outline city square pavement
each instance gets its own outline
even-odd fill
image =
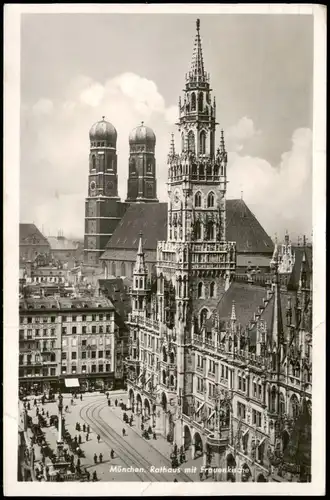
[[[173,448],[163,437],[158,435],[156,440],[142,438],[141,423],[140,418],[133,415],[134,419],[132,427],[123,422],[123,412],[119,405],[120,401],[127,403],[127,393],[122,391],[111,391],[110,396],[111,404],[109,408],[106,395],[98,393],[83,394],[82,402],[79,398],[73,400],[74,404],[71,404],[71,394],[63,394],[63,414],[65,421],[65,426],[73,438],[80,435],[82,439],[81,448],[84,454],[80,460],[82,469],[87,469],[92,475],[95,470],[99,481],[172,481],[176,478],[179,482],[200,481],[199,474],[202,463],[202,456],[192,461],[190,449],[186,453],[186,462],[180,466],[181,473],[171,471],[171,465],[170,454]],[[59,436],[55,426],[43,428],[46,439],[52,449],[56,452],[56,443]],[[58,400],[54,402],[45,404],[43,408],[45,413],[49,411],[49,415],[58,415]],[[76,431],[75,427],[78,421],[82,427],[83,423],[90,425],[90,432],[88,441],[86,443],[86,433]],[[31,398],[31,409],[29,413],[33,418],[36,414],[36,410],[33,406],[33,398]],[[36,462],[40,458],[38,450],[36,450]],[[114,452],[114,458],[109,457],[112,448]],[[97,456],[97,464],[94,463],[94,456],[95,452]],[[104,456],[101,464],[99,458],[100,453]],[[42,411],[41,401],[38,405],[40,411]],[[123,428],[126,434],[123,438],[122,432]],[[139,470],[126,470],[130,468],[139,469]],[[78,462],[76,454],[74,463]],[[132,412],[126,411],[129,417]],[[115,404],[116,398],[118,402],[117,408]],[[96,439],[100,434],[100,442]],[[64,410],[68,405],[68,412]],[[185,473],[186,468],[191,469]],[[196,468],[194,473],[192,467]],[[146,422],[146,427],[150,426]]]

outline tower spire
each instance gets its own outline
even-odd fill
[[[138,249],[134,271],[134,274],[138,274],[139,275],[143,274],[147,275],[147,269],[145,263],[145,257],[143,249],[143,241],[142,237],[143,237],[142,231],[140,231],[139,236],[139,242]]]
[[[191,70],[189,74],[189,79],[192,81],[207,81],[207,76],[204,70],[204,66],[202,48],[200,33],[200,21],[198,18],[196,21],[196,33],[193,53],[191,66]]]
[[[279,271],[279,257],[277,249],[274,253],[273,260],[273,265],[275,280],[274,296],[274,300],[272,318],[272,344],[279,347],[282,342],[283,344],[284,338],[283,321],[282,316],[281,299],[280,294]]]

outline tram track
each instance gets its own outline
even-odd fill
[[[108,423],[101,417],[101,412],[107,405],[103,402],[93,401],[82,408],[79,413],[80,418],[90,425],[91,428],[98,433],[109,446],[113,448],[126,467],[143,468],[145,472],[134,472],[133,474],[137,476],[140,481],[165,482],[173,481],[173,476],[186,482],[192,482],[192,479],[183,472],[170,476],[162,472],[154,473],[149,470],[152,465],[141,453],[134,449],[122,439],[119,433],[109,427]],[[172,468],[171,464],[168,458],[161,453],[156,448],[152,447],[153,453],[155,452],[160,456],[165,467]]]

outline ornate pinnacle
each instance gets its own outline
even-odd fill
[[[197,31],[195,39],[193,57],[192,59],[191,70],[189,77],[194,79],[194,80],[198,79],[205,80],[206,78],[206,74],[204,71],[204,67],[202,50],[200,34],[200,21],[201,20],[197,19],[196,24],[196,31]]]
[[[174,139],[174,135],[172,132],[171,137],[170,150],[169,155],[173,157],[175,154],[175,146]]]
[[[223,129],[222,128],[221,130],[220,147],[220,152],[224,153],[225,151],[224,133]]]

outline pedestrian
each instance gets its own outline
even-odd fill
[[[203,473],[201,470],[199,473],[200,481],[203,481]]]
[[[108,400],[109,398],[109,392],[106,392],[106,396]]]
[[[37,406],[36,410],[36,414],[38,417],[39,413],[39,409]]]
[[[83,431],[85,434],[86,430],[86,426],[84,422],[83,427]]]
[[[42,409],[42,413],[41,413],[43,417],[45,414],[44,409]]]
[[[119,400],[115,399],[115,404],[116,408],[118,404],[118,401]]]
[[[98,433],[97,438],[99,444],[100,441],[100,436]]]
[[[46,412],[46,417],[49,418],[49,411]]]
[[[87,481],[90,481],[90,472],[86,469],[85,469],[87,477]]]
[[[122,432],[123,437],[124,437],[126,432],[124,428],[123,427]]]
[[[90,424],[89,426],[88,424],[87,429],[88,434],[90,434]]]
[[[71,464],[75,463],[74,462],[74,456],[72,453],[70,457]]]
[[[79,457],[77,460],[77,467],[80,467],[81,466],[81,462]]]
[[[82,438],[80,434],[79,435],[78,440],[78,444],[81,445],[82,443]]]
[[[38,400],[34,399],[34,406],[37,406],[37,401]]]
[[[108,400],[108,405],[110,408],[111,405],[110,400]]]
[[[83,398],[82,393],[80,396],[80,399],[82,402]]]
[[[93,459],[94,457],[94,463],[97,464],[97,456],[95,452]]]
[[[99,454],[99,459],[100,463],[102,463],[103,457],[102,453]]]
[[[205,470],[205,476],[207,480],[208,478],[208,476],[209,472],[207,467]]]
[[[156,440],[157,439],[156,434],[154,431],[153,435],[153,439]]]
[[[175,477],[174,482],[178,482],[178,481]]]
[[[114,457],[114,451],[112,448],[110,454],[112,460]]]
[[[73,397],[71,400],[71,405],[75,404],[74,403]]]
[[[94,471],[93,474],[93,481],[97,481],[98,480],[96,471]]]
[[[89,435],[87,432],[86,437],[86,443],[89,439]]]
[[[144,431],[144,425],[145,424],[141,423],[141,430]]]
[[[65,412],[68,412],[69,410],[69,408],[67,404],[65,407]]]

